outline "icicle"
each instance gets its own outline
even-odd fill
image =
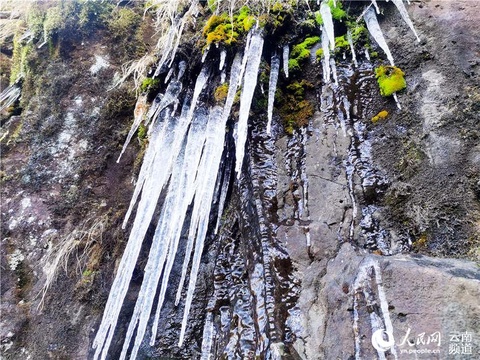
[[[289,61],[289,46],[288,44],[283,46],[283,70],[286,78],[288,78],[289,74],[288,59]]]
[[[394,62],[393,57],[390,51],[378,22],[375,12],[371,7],[364,13],[364,18],[368,29],[370,33],[375,40],[385,53],[392,66],[394,66]]]
[[[187,63],[184,61],[180,61],[179,65],[178,66],[178,71],[177,80],[179,80],[180,81],[184,74],[186,69]]]
[[[323,21],[323,31],[326,31],[327,35],[330,45],[330,50],[334,50],[335,45],[334,28],[332,16],[330,8],[328,4],[324,2],[323,1],[320,7],[320,13],[322,17]]]
[[[248,50],[246,50],[245,57],[247,61],[244,78],[242,91],[240,101],[239,120],[237,124],[236,134],[236,166],[235,170],[238,178],[240,178],[243,161],[248,130],[248,121],[250,108],[254,93],[255,88],[257,83],[258,71],[261,59],[263,44],[263,38],[260,31],[256,31],[252,36],[250,46]]]
[[[363,49],[365,50],[364,53],[365,53],[365,57],[366,57],[368,61],[370,61],[370,57],[369,52],[367,48]]]
[[[335,60],[334,58],[330,58],[330,65],[335,85],[338,85],[338,78],[336,68]]]
[[[208,46],[204,51],[202,57],[201,62],[204,63],[208,54],[210,46]]]
[[[376,1],[377,0],[372,0],[371,2],[374,6],[376,10],[377,14],[380,14],[380,10]]]
[[[329,83],[330,81],[330,59],[329,40],[325,28],[323,28],[322,31],[321,41],[322,45],[323,53],[322,63],[323,71],[323,76],[325,83]]]
[[[356,58],[355,50],[353,42],[352,35],[350,31],[347,31],[347,40],[349,44],[351,50],[352,56],[352,60],[354,64],[355,67],[358,67],[358,64]]]
[[[173,74],[174,70],[173,66],[172,69],[171,67],[165,78],[164,83],[167,84]]]
[[[273,111],[276,89],[278,79],[280,64],[280,58],[275,54],[271,57],[270,76],[269,80],[268,103],[268,110],[267,112],[268,116],[267,128],[266,130],[269,135],[271,131],[271,124],[273,115]]]
[[[14,84],[4,89],[0,95],[0,111],[7,108],[13,104],[14,104],[16,100],[20,97],[21,93],[21,91],[20,87],[15,84]]]
[[[392,0],[392,1],[395,5],[400,13],[400,14],[405,22],[410,28],[414,34],[418,42],[420,42],[420,40],[415,29],[413,24],[409,16],[406,8],[402,0]]]
[[[226,50],[222,50],[220,54],[220,57],[219,70],[223,70],[224,65],[225,63],[226,57],[227,53],[226,55]]]
[[[198,202],[198,192],[204,190],[198,188],[195,182],[195,175],[200,176],[206,176],[202,170],[200,160],[204,143],[209,130],[207,123],[208,119],[207,112],[200,108],[196,120],[193,124],[188,137],[183,165],[180,164],[181,170],[177,176],[181,176],[178,186],[171,186],[168,192],[173,194],[175,201],[171,207],[175,210],[173,214],[177,219],[173,221],[170,216],[163,216],[158,225],[159,232],[158,237],[162,242],[166,239],[171,239],[168,253],[168,257],[163,271],[161,287],[153,324],[150,343],[153,347],[156,337],[160,313],[163,306],[171,272],[174,262],[181,234],[182,226],[185,219],[188,207],[195,196]],[[169,207],[168,203],[163,207]]]
[[[178,100],[178,96],[182,88],[182,83],[176,80],[172,80],[169,84],[160,102],[154,106],[153,113],[150,113],[151,108],[147,114],[146,125],[152,118],[152,121],[147,134],[151,134],[156,118],[161,111],[172,104],[176,104]],[[175,113],[174,109],[171,114]]]
[[[231,169],[231,165],[227,164],[224,175],[224,178],[221,185],[220,192],[220,196],[218,206],[218,211],[215,229],[214,232],[217,235],[220,224],[226,199],[227,194],[230,182]]]
[[[401,106],[400,104],[396,93],[393,93],[393,96],[396,103],[398,109],[401,110]]]
[[[137,130],[141,123],[144,118],[145,113],[147,106],[146,104],[147,100],[147,96],[140,96],[137,100],[134,112],[134,121],[125,141],[120,154],[116,162],[119,163],[122,156],[131,140],[131,139]]]
[[[105,358],[110,345],[121,308],[125,297],[144,237],[149,226],[157,205],[158,199],[169,178],[179,153],[192,118],[197,99],[208,78],[208,71],[204,68],[197,79],[193,97],[190,106],[185,102],[179,119],[174,118],[170,119],[170,113],[167,108],[164,112],[163,121],[156,124],[152,131],[152,140],[147,150],[136,187],[124,223],[124,227],[141,191],[142,196],[138,205],[137,212],[126,249],[120,263],[117,275],[113,283],[102,320],[93,344],[95,351],[94,359]],[[140,346],[137,342],[139,336],[137,333],[136,346]],[[136,324],[134,319],[132,323],[134,329]]]

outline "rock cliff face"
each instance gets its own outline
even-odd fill
[[[419,44],[390,2],[380,23],[397,65],[406,73],[407,89],[398,95],[401,111],[392,99],[380,97],[372,68],[383,60],[368,61],[361,55],[355,68],[349,59],[337,59],[338,87],[327,86],[321,78],[321,64],[305,65],[300,77],[310,82],[305,97],[314,104],[309,123],[285,135],[282,110],[274,113],[272,136],[265,135],[266,109],[258,102],[252,110],[243,176],[229,187],[227,203],[218,235],[211,231],[206,243],[184,347],[177,348],[182,313],[174,303],[175,289],[169,289],[160,319],[162,326],[154,347],[143,344],[138,358],[200,358],[206,330],[215,329],[211,342],[213,358],[360,359],[388,358],[465,359],[480,356],[480,268],[480,130],[479,43],[480,5],[472,1],[433,1],[414,2],[407,8],[421,40]],[[120,163],[115,162],[132,121],[136,97],[133,80],[111,90],[125,60],[137,56],[139,38],[147,49],[155,44],[152,18],[147,17],[141,30],[120,46],[117,22],[96,23],[93,32],[83,33],[67,24],[51,44],[36,50],[29,60],[32,72],[23,79],[21,99],[14,110],[2,112],[2,186],[1,309],[0,336],[1,356],[7,359],[85,359],[93,357],[91,347],[128,234],[121,227],[146,143],[142,135],[128,147]],[[111,359],[118,358],[142,278],[151,240],[147,237],[135,270],[111,348]],[[8,62],[15,50],[7,40],[2,47],[2,59]],[[175,263],[171,284],[178,284],[182,265]],[[372,337],[378,328],[387,332],[377,339],[378,352],[372,344]],[[388,117],[374,124],[370,119],[385,109]],[[193,65],[186,76],[192,84],[199,66]],[[233,156],[233,140],[227,135],[227,153]],[[197,52],[189,58],[192,64],[200,60]],[[2,91],[8,72],[2,68]],[[133,16],[129,25],[137,30]],[[282,77],[279,86],[288,84]]]

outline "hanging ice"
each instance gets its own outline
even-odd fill
[[[94,359],[105,359],[110,345],[122,306],[140,250],[142,243],[155,211],[160,194],[171,176],[173,168],[177,169],[177,159],[179,154],[192,118],[197,99],[208,77],[208,72],[203,69],[197,80],[191,105],[185,102],[179,118],[169,116],[171,111],[167,108],[160,112],[161,121],[154,122],[150,144],[146,152],[135,190],[124,223],[125,225],[141,192],[142,194],[127,245],[110,292],[100,326],[94,340],[93,346],[95,350]],[[138,350],[139,345],[143,338],[142,329],[145,323],[145,316],[149,318],[150,312],[146,315],[138,310],[132,319],[126,341],[127,349],[137,321],[141,320],[142,322],[138,329],[134,347]],[[141,309],[148,309],[144,302],[153,301],[139,298]],[[145,277],[146,286],[150,286],[154,278]],[[126,349],[122,354],[126,356]]]
[[[255,30],[252,36],[250,45],[245,54],[246,62],[245,74],[243,80],[243,86],[240,101],[240,105],[239,118],[235,134],[236,146],[236,165],[235,170],[238,178],[240,177],[242,168],[246,142],[248,131],[248,123],[249,113],[257,81],[259,66],[260,64],[264,40],[262,36],[261,31]]]
[[[268,134],[270,134],[271,128],[271,123],[273,115],[273,110],[276,90],[279,72],[280,64],[280,59],[277,54],[274,54],[271,59],[270,74],[269,82],[268,101],[268,112],[267,110],[268,118],[267,126],[266,130]]]
[[[406,8],[402,0],[392,0],[393,4],[394,3],[403,19],[410,28],[414,34],[418,42],[420,42],[420,40],[417,34],[413,24],[409,16]]]
[[[375,12],[371,7],[364,13],[364,18],[368,29],[370,33],[377,43],[382,49],[385,53],[392,66],[394,66],[394,62],[393,57],[390,51],[378,22]]]
[[[125,358],[132,337],[136,329],[135,343],[129,356],[134,359],[144,337],[155,297],[151,295],[156,293],[160,277],[162,274],[162,283],[157,308],[157,312],[152,330],[152,346],[156,335],[159,314],[162,307],[168,282],[178,246],[182,227],[188,207],[194,197],[194,180],[198,165],[201,152],[205,139],[205,133],[207,118],[205,111],[199,111],[195,115],[189,131],[187,142],[176,161],[171,177],[167,196],[155,232],[150,250],[147,264],[144,271],[144,277],[135,308],[129,326],[123,348],[121,359]]]
[[[356,58],[355,50],[352,38],[352,35],[350,31],[347,31],[347,40],[349,44],[351,50],[352,56],[352,60],[354,64],[355,67],[358,67],[358,64]]]
[[[323,28],[325,32],[326,30],[327,35],[330,45],[330,50],[334,50],[335,45],[334,28],[332,16],[331,11],[329,6],[326,2],[322,2],[321,6],[320,7],[320,13],[322,17],[323,21]]]
[[[232,107],[240,79],[244,69],[245,64],[242,60],[242,58],[238,53],[235,57],[231,67],[230,84],[229,89],[224,107],[222,111],[222,124],[226,124]],[[180,302],[181,295],[188,268],[189,260],[193,246],[193,238],[189,238],[183,264],[182,269],[182,273],[176,296],[176,306]],[[218,209],[223,208],[223,204],[221,202]]]
[[[192,261],[183,317],[182,324],[178,346],[180,347],[183,343],[188,317],[192,302],[203,248],[208,228],[209,218],[214,192],[218,169],[223,151],[226,124],[222,115],[222,108],[216,107],[211,110],[207,126],[207,137],[202,155],[196,180],[198,189],[195,196],[195,202],[193,207],[188,240],[189,244],[195,244]],[[189,257],[186,252],[185,258]]]
[[[283,68],[285,75],[286,78],[288,78],[289,74],[288,59],[289,61],[289,46],[288,44],[283,46]]]
[[[380,11],[377,3],[376,0],[372,0],[372,2],[371,2],[374,6],[376,10],[377,15],[378,14],[380,14]]]
[[[226,50],[222,50],[220,54],[220,57],[219,70],[223,70],[224,65],[225,63],[226,57],[227,53],[226,55]]]
[[[323,73],[323,78],[326,83],[330,83],[330,58],[329,41],[327,33],[324,27],[323,26],[322,31],[321,41],[323,53],[322,63]]]

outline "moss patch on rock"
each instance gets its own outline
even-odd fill
[[[399,68],[395,66],[385,66],[381,65],[375,69],[375,74],[380,90],[381,95],[386,97],[391,95],[406,88],[406,82],[404,78],[404,72]]]

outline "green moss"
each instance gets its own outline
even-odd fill
[[[10,84],[12,84],[23,78],[28,74],[29,70],[28,60],[31,53],[33,49],[32,43],[24,44],[19,41],[19,36],[18,34],[14,37],[13,46],[13,53],[10,71]]]
[[[44,40],[47,41],[64,26],[65,22],[65,18],[61,8],[57,6],[50,8],[47,10],[43,24]]]
[[[211,12],[215,12],[217,8],[217,0],[208,0],[207,3],[207,5]]]
[[[335,47],[336,49],[349,48],[350,46],[348,40],[347,40],[345,35],[343,35],[341,36],[335,37]]]
[[[215,89],[214,96],[215,101],[218,103],[220,103],[224,101],[228,94],[229,87],[228,83],[223,83]]]
[[[140,143],[140,144],[144,144],[146,141],[147,137],[148,129],[145,125],[141,124],[140,125],[137,132],[137,137]]]
[[[308,121],[314,113],[314,107],[312,103],[304,98],[306,89],[313,88],[314,85],[305,80],[299,82],[297,81],[290,84],[285,88],[285,93],[282,93],[279,89],[275,101],[279,103],[279,113],[284,123],[285,130],[288,134],[292,134],[295,129],[308,124]]]
[[[256,23],[256,19],[254,16],[250,15],[250,10],[247,6],[243,6],[239,11],[239,14],[234,17],[235,24],[236,24],[239,29],[245,31],[243,32],[248,32],[255,24]]]
[[[140,87],[141,91],[147,93],[151,91],[155,91],[158,87],[160,83],[160,79],[146,78],[142,81],[142,83]]]
[[[314,13],[315,17],[315,21],[319,26],[323,25],[323,19],[321,15],[320,11],[317,11]]]
[[[316,52],[316,56],[317,60],[321,60],[319,59],[323,58],[324,54],[324,50],[321,48],[319,48]]]
[[[312,37],[308,37],[301,43],[294,46],[290,55],[289,64],[289,70],[296,71],[300,70],[301,65],[305,62],[305,60],[309,58],[310,54],[310,50],[313,45],[320,41],[320,37],[316,36]]]
[[[381,66],[375,69],[375,74],[380,88],[380,92],[382,96],[390,96],[394,93],[406,88],[406,82],[404,78],[404,73],[400,68],[393,66]]]
[[[228,15],[226,14],[219,15],[212,15],[207,22],[203,30],[203,34],[206,39],[207,46],[213,43],[216,44],[221,44],[229,46],[236,42],[239,36],[239,33],[235,31],[233,26]]]
[[[356,22],[352,22],[348,24],[348,27],[351,33],[352,37],[352,42],[355,43],[359,41],[360,39],[365,38],[368,36],[368,32],[364,24],[360,24]]]
[[[330,8],[332,15],[333,19],[337,20],[341,20],[345,18],[347,15],[347,14],[343,9],[341,1],[337,0],[338,1],[330,0],[329,0],[328,4]]]

